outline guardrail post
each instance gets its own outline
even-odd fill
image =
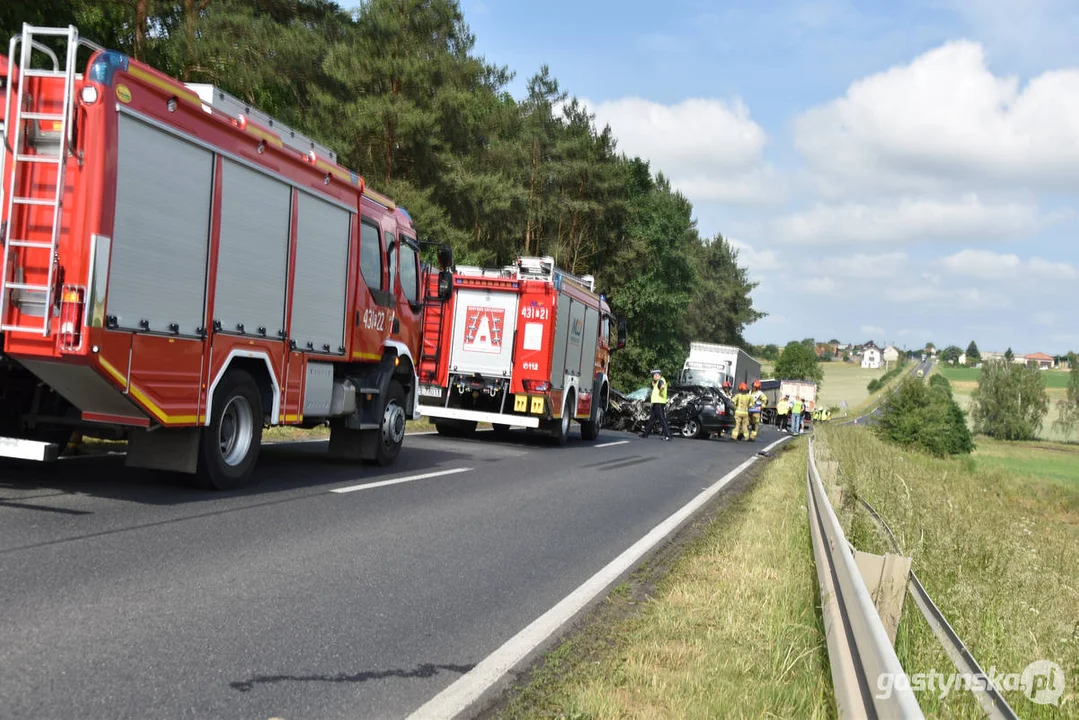
[[[912,559],[895,554],[878,555],[855,550],[855,558],[858,569],[861,574],[891,643],[894,647],[898,626],[900,621]]]

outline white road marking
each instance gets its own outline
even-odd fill
[[[464,712],[513,669],[588,605],[591,601],[612,586],[647,553],[662,542],[721,490],[760,458],[754,455],[717,481],[665,520],[549,610],[526,627],[461,677],[410,715],[409,719],[452,718]],[[783,437],[762,449],[767,452],[790,438]]]
[[[393,479],[332,489],[328,492],[339,494],[371,489],[438,477],[461,473],[471,471],[473,468],[456,468],[447,470],[425,473],[416,475]]]
[[[630,440],[620,440],[622,441],[617,441],[599,444],[593,446],[593,448],[602,448],[616,446],[625,444],[629,444]]]

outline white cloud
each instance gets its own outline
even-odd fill
[[[780,260],[778,254],[772,250],[759,250],[742,241],[731,238],[727,238],[728,243],[738,251],[738,264],[748,269],[749,273],[754,276],[759,276],[759,274],[774,270],[780,267]]]
[[[1017,77],[997,77],[988,69],[983,45],[965,40],[951,42],[917,57],[913,62],[865,78],[852,84],[843,97],[805,112],[795,120],[796,146],[817,173],[846,181],[849,190],[869,186],[910,188],[915,181],[921,189],[930,184],[964,188],[1022,184],[1053,188],[1075,194],[1079,179],[1079,69],[1072,68],[1045,72],[1021,87]]]
[[[882,336],[885,334],[885,330],[881,327],[870,325],[862,325],[859,329],[861,333],[872,336],[873,335]]]
[[[813,263],[814,272],[827,272],[834,276],[853,279],[875,279],[892,278],[907,266],[907,258],[906,254],[899,252],[878,254],[856,254],[823,258]]]
[[[942,264],[951,274],[986,279],[1001,279],[1035,281],[1071,280],[1079,279],[1079,267],[1065,262],[1048,261],[1037,257],[1024,260],[1013,254],[1004,254],[983,250],[967,249],[942,259]]]
[[[1011,298],[1006,294],[993,291],[985,291],[978,288],[946,288],[926,286],[912,286],[900,288],[889,288],[885,290],[884,297],[891,302],[911,304],[933,307],[944,307],[952,309],[973,310],[998,309],[1012,306]]]
[[[829,277],[813,277],[801,284],[801,287],[807,292],[812,294],[827,295],[833,295],[838,292],[839,287],[835,281]]]
[[[786,216],[773,222],[769,231],[777,242],[812,244],[872,243],[879,244],[914,244],[940,240],[976,238],[981,239],[1002,239],[1030,234],[1043,225],[1035,206],[1016,203],[985,204],[977,195],[969,195],[959,201],[904,198],[894,204],[873,204],[850,203],[835,205],[820,204],[811,210]]]
[[[581,100],[595,114],[597,126],[610,125],[622,151],[650,160],[654,169],[670,177],[675,186],[693,200],[716,200],[734,203],[750,203],[775,200],[781,193],[775,173],[764,163],[762,154],[767,141],[767,134],[751,117],[748,109],[740,99],[729,101],[707,98],[692,98],[669,106],[635,96],[597,103]]]

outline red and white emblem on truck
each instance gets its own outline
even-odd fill
[[[468,351],[498,354],[502,352],[502,337],[505,320],[505,308],[468,306],[466,315],[467,319],[463,349]]]

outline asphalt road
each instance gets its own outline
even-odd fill
[[[605,431],[596,443],[584,443],[575,432],[567,448],[555,448],[523,435],[503,443],[481,433],[474,441],[412,435],[394,468],[375,469],[327,460],[322,442],[265,447],[255,488],[215,494],[188,488],[168,476],[124,468],[120,458],[71,459],[49,466],[0,463],[0,716],[7,718],[334,718],[403,717],[438,693],[709,485],[778,436],[766,427],[757,443],[648,439]],[[456,471],[410,481],[413,475]]]

